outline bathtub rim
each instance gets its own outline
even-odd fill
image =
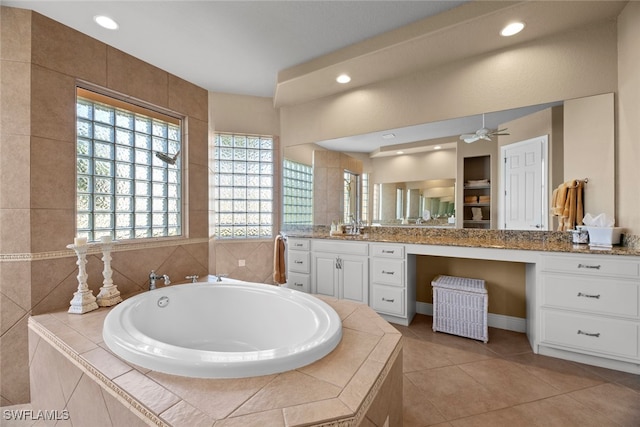
[[[240,352],[222,352],[193,349],[164,342],[150,337],[135,329],[133,333],[128,327],[130,323],[123,324],[122,315],[138,307],[144,299],[151,299],[161,295],[161,291],[157,290],[141,293],[127,299],[111,310],[105,318],[103,326],[103,340],[108,349],[126,361],[154,371],[194,378],[243,378],[275,374],[297,369],[310,364],[326,356],[336,348],[342,339],[342,321],[333,307],[312,295],[295,290],[261,283],[245,282],[232,279],[225,282],[198,282],[171,286],[166,289],[172,293],[205,287],[235,289],[239,286],[262,293],[275,294],[280,293],[286,299],[300,300],[304,302],[304,306],[316,315],[321,314],[326,316],[327,328],[323,338],[318,341],[317,332],[309,339],[297,344],[293,351],[288,346],[274,349]],[[162,355],[152,354],[131,343],[140,342],[143,347],[151,346],[162,351]],[[300,347],[308,346],[310,341],[317,341],[313,347],[301,352]]]

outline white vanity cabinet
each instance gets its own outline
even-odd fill
[[[368,243],[336,241],[317,239],[313,239],[311,243],[312,259],[312,290],[316,293],[368,304],[369,289],[368,258]]]
[[[311,290],[311,267],[310,244],[310,239],[305,239],[289,237],[287,240],[287,287],[309,293]]]
[[[387,320],[396,323],[408,325],[415,313],[415,304],[409,304],[409,301],[415,301],[415,295],[410,295],[407,287],[405,254],[404,245],[373,243],[369,245],[371,260],[370,264],[371,292],[369,305]]]
[[[564,254],[542,255],[538,295],[539,307],[539,353],[563,357],[607,367],[640,373],[640,259],[634,257]]]

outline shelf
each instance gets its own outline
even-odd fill
[[[488,224],[490,223],[490,219],[484,220],[463,220],[463,223],[470,224]]]
[[[464,206],[477,207],[489,207],[492,205],[489,203],[464,203]]]
[[[486,185],[464,185],[464,189],[466,190],[477,189],[490,189],[492,185],[488,184]]]

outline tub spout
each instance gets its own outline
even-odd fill
[[[156,281],[158,280],[162,280],[164,281],[164,285],[167,286],[171,284],[171,282],[169,276],[165,274],[166,275],[160,275],[156,274],[154,270],[152,270],[149,276],[150,283],[149,288],[149,290],[153,290],[157,288]]]

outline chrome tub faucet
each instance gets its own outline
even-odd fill
[[[160,275],[156,274],[154,270],[152,270],[149,276],[150,283],[149,288],[149,290],[153,290],[157,288],[156,281],[158,280],[162,280],[164,281],[164,285],[167,286],[171,284],[171,282],[169,276],[165,274],[166,275]]]

